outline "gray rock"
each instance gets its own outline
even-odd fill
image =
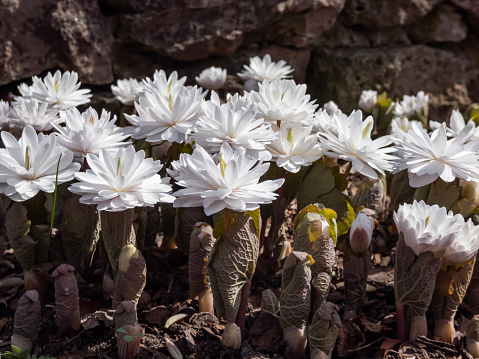
[[[453,6],[441,4],[434,8],[434,10],[418,22],[412,26],[410,33],[411,38],[415,41],[423,43],[444,42],[459,42],[463,40],[467,37],[467,26],[461,15]]]

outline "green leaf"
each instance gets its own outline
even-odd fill
[[[133,336],[129,335],[126,335],[122,338],[127,342],[132,342],[134,340]]]
[[[304,252],[293,251],[286,259],[283,267],[281,293],[280,300],[280,324],[283,329],[293,327],[301,330],[305,328],[310,311],[311,301],[311,281],[312,277],[310,265],[311,261],[311,256]]]
[[[27,208],[22,205],[22,204],[17,202],[13,202],[11,206],[7,209],[6,214],[6,224],[7,236],[10,240],[24,237],[29,233],[31,224],[30,220],[27,217]]]
[[[411,187],[409,184],[408,170],[404,170],[393,175],[390,186],[388,186],[390,194],[391,201],[391,205],[392,209],[397,209],[401,204],[406,203],[412,203],[413,199],[416,189]]]
[[[217,239],[210,257],[208,265],[208,272],[212,289],[215,307],[219,316],[225,316],[228,323],[234,323],[236,319],[241,301],[241,293],[246,283],[250,282],[254,274],[259,253],[259,240],[256,225],[252,217],[238,212],[231,212],[231,225],[229,226],[228,233],[219,238],[214,235]],[[220,232],[221,236],[224,232],[224,224],[221,229],[220,226],[224,219],[215,226],[214,234]]]
[[[392,106],[392,99],[387,97],[387,93],[384,92],[378,96],[376,106],[373,112],[373,116],[375,120],[377,131],[379,136],[386,135],[391,122],[394,116],[391,106]]]
[[[247,215],[251,217],[254,223],[256,230],[256,234],[259,238],[261,226],[260,208],[257,209],[252,211],[245,211],[244,213],[245,217]]]
[[[190,239],[193,228],[196,223],[201,222],[205,222],[207,218],[206,217],[203,207],[185,207],[176,209],[175,228],[175,242],[178,247],[184,252],[188,252],[190,247]]]
[[[326,167],[325,161],[319,160],[313,164],[305,175],[302,182],[297,195],[298,201],[298,212],[310,204],[317,203],[319,197],[331,191],[335,186],[335,177],[330,167]],[[330,206],[325,204],[327,208]]]
[[[118,327],[117,332],[125,334],[129,334],[128,333],[125,329],[121,328],[119,328]]]
[[[63,215],[61,223],[61,240],[67,262],[73,266],[78,270],[82,269],[87,253],[91,252],[95,236],[98,219],[98,214],[93,206],[86,205],[79,202],[79,196],[73,195],[65,202],[63,209]]]

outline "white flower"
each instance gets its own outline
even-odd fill
[[[138,96],[137,96],[139,89],[139,81],[133,78],[117,80],[117,85],[111,85],[112,92],[116,99],[123,103],[125,105],[132,105],[137,100]]]
[[[15,201],[19,202],[27,200],[33,197],[40,191],[50,193],[54,192],[58,161],[61,154],[61,158],[58,170],[58,184],[64,183],[73,179],[74,172],[79,170],[80,166],[78,163],[73,163],[73,153],[56,144],[56,139],[53,134],[48,136],[41,133],[37,135],[33,127],[27,125],[24,129],[22,135],[18,141],[9,133],[3,131],[1,135],[5,148],[0,149],[0,193],[3,193]]]
[[[31,125],[37,132],[52,130],[52,124],[58,124],[65,121],[59,116],[57,109],[49,107],[47,102],[40,102],[34,98],[29,98],[17,97],[15,102],[13,102],[11,110],[11,123],[21,128],[25,127],[27,125]]]
[[[196,82],[201,86],[207,89],[216,90],[223,87],[226,81],[226,77],[227,73],[226,69],[219,68],[215,67],[211,67],[202,71],[199,75],[195,77]]]
[[[11,114],[9,102],[4,101],[0,99],[0,129],[4,129],[9,127],[10,114]]]
[[[373,217],[370,217],[364,213],[360,212],[356,217],[353,222],[350,229],[350,242],[351,248],[354,252],[359,254],[365,252],[370,246],[372,238],[374,223]]]
[[[53,126],[60,133],[56,133],[58,142],[61,145],[72,151],[77,158],[84,158],[89,152],[98,156],[101,149],[105,149],[111,151],[116,151],[121,147],[127,146],[129,143],[121,142],[130,135],[124,133],[123,129],[115,126],[116,115],[110,121],[110,113],[102,109],[101,117],[91,106],[85,112],[81,113],[75,108],[70,109],[65,111],[65,128],[55,124]]]
[[[265,123],[262,118],[256,120],[257,105],[253,103],[247,108],[243,109],[236,109],[233,103],[229,102],[223,105],[216,106],[213,117],[207,116],[200,117],[197,123],[197,127],[192,137],[194,141],[210,153],[214,153],[219,152],[224,142],[226,142],[234,149],[244,148],[247,154],[253,157],[258,157],[262,160],[266,161],[271,159],[271,153],[264,146],[270,144],[276,135],[271,128],[271,123]]]
[[[202,147],[197,145],[192,155],[182,153],[179,160],[172,163],[173,170],[168,171],[180,187],[185,187],[172,194],[177,197],[173,205],[175,207],[188,207],[203,206],[207,215],[211,215],[226,208],[242,212],[258,208],[260,204],[271,203],[278,195],[273,192],[284,183],[284,179],[270,180],[259,183],[259,178],[269,169],[269,164],[264,164],[246,154],[244,149],[233,151],[228,144],[224,143],[221,149],[218,164]]]
[[[464,223],[464,218],[460,215],[453,215],[452,211],[447,213],[446,208],[435,205],[432,206],[426,205],[424,201],[418,202],[414,200],[413,204],[404,204],[400,206],[393,216],[398,232],[403,233],[405,244],[412,249],[415,255],[418,256],[422,253],[429,251],[434,253],[436,258],[442,257],[444,253],[452,244],[456,239],[462,228]]]
[[[377,91],[371,90],[366,90],[361,93],[358,106],[363,111],[367,113],[372,113],[375,106],[377,102]]]
[[[278,167],[283,167],[288,171],[294,173],[298,172],[302,166],[307,166],[311,164],[322,156],[322,152],[318,140],[317,136],[311,134],[312,126],[304,127],[299,123],[294,123],[290,126],[284,122],[279,129],[275,123],[272,128],[279,133],[279,137],[272,142],[267,148],[271,153],[274,160],[275,159]]]
[[[409,174],[409,183],[411,187],[421,187],[433,182],[439,177],[446,182],[452,182],[456,177],[470,181],[479,181],[479,153],[475,150],[476,146],[475,142],[464,143],[470,136],[470,130],[473,125],[469,124],[453,139],[447,141],[447,138],[445,126],[441,126],[437,129],[429,136],[424,129],[413,123],[412,128],[409,132],[403,134],[404,138],[395,140],[399,145],[397,148],[400,158],[395,164],[394,173],[407,169]]]
[[[78,74],[75,72],[66,72],[62,74],[58,69],[53,76],[50,72],[43,80],[35,76],[33,78],[32,92],[32,96],[41,102],[45,102],[54,108],[62,110],[72,107],[75,107],[90,102],[91,93],[89,89],[84,89],[78,90],[81,84],[78,80]]]
[[[301,122],[306,123],[313,119],[315,110],[319,106],[314,104],[315,100],[310,102],[310,96],[305,93],[307,89],[306,84],[298,85],[292,80],[276,80],[270,83],[266,81],[259,85],[259,91],[250,93],[252,100],[258,104],[258,117],[262,117],[267,121],[275,122],[279,121],[290,122]]]
[[[449,137],[454,137],[458,136],[461,131],[466,127],[466,124],[463,115],[457,110],[453,110],[451,116],[450,115],[449,127],[446,127],[446,132]],[[470,138],[466,142],[474,141],[479,140],[479,127],[477,127],[474,121],[470,120],[467,124],[470,129]],[[434,121],[430,121],[429,125],[432,130],[437,130],[440,126],[444,126],[447,124]]]
[[[284,60],[280,60],[278,63],[272,62],[271,57],[268,53],[263,59],[257,56],[253,58],[250,58],[250,66],[244,65],[244,70],[237,75],[245,81],[245,91],[257,90],[258,83],[265,81],[271,82],[277,79],[282,79],[291,78],[290,74],[294,71]]]
[[[426,95],[423,91],[419,91],[416,96],[412,96],[404,95],[402,101],[395,104],[393,111],[396,117],[410,117],[417,113],[420,113],[427,108],[429,99],[429,95]]]
[[[150,158],[145,159],[145,154],[143,150],[136,152],[133,146],[120,149],[115,155],[103,149],[101,149],[99,157],[88,153],[87,160],[90,168],[83,172],[76,172],[75,177],[79,182],[73,184],[68,188],[72,192],[81,196],[80,203],[96,205],[98,210],[116,212],[137,207],[151,207],[160,202],[173,203],[174,197],[169,194],[172,190],[168,177],[163,178],[157,173],[162,167],[161,161],[154,161]]]
[[[391,147],[387,147],[392,141],[389,136],[384,136],[374,140],[373,141],[370,137],[373,126],[373,119],[370,115],[363,121],[361,111],[355,111],[348,117],[338,113],[332,117],[336,124],[337,135],[330,128],[326,128],[326,132],[320,133],[320,141],[325,155],[331,157],[351,161],[353,169],[368,177],[374,179],[378,178],[378,172],[384,176],[384,171],[388,171],[392,170],[392,164],[389,162],[397,157],[388,154],[395,150]]]
[[[317,133],[331,131],[334,135],[338,135],[337,123],[340,121],[345,123],[349,123],[349,117],[344,114],[339,110],[338,110],[331,114],[325,109],[321,109],[315,113],[312,119],[302,123],[305,125],[309,125],[313,126],[312,133]]]
[[[456,239],[447,249],[443,257],[443,264],[446,265],[462,266],[470,262],[475,256],[479,248],[479,226],[474,225],[470,218],[462,227],[460,232],[457,235]]]
[[[181,88],[183,88],[185,81],[186,83],[187,78],[185,77],[178,79],[178,73],[175,71],[173,71],[168,78],[164,70],[156,70],[153,76],[153,81],[149,78],[143,79],[138,88],[138,94],[140,95],[147,91],[157,92],[157,93],[168,100],[169,96],[176,97]]]
[[[196,122],[200,113],[201,106],[204,95],[201,88],[197,89],[196,86],[192,88],[181,87],[174,98],[171,93],[168,97],[164,97],[159,90],[146,91],[139,99],[139,103],[135,103],[135,107],[138,115],[124,115],[127,119],[134,127],[129,129],[132,133],[132,138],[138,139],[145,138],[147,142],[163,141],[166,140],[172,142],[182,142],[187,139],[187,135],[193,131],[196,126]]]
[[[26,98],[32,97],[33,93],[33,87],[28,85],[25,83],[21,83],[21,84],[17,86],[17,88],[20,93],[20,95]]]
[[[389,129],[389,134],[395,137],[400,139],[404,139],[404,133],[406,133],[412,128],[412,124],[414,123],[418,126],[422,128],[424,127],[420,121],[411,120],[411,121],[406,117],[396,117],[392,119]]]
[[[337,110],[338,112],[339,108],[337,104],[333,101],[330,101],[324,104],[322,109],[326,111],[328,113],[326,114],[333,115]]]

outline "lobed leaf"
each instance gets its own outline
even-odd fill
[[[206,289],[210,288],[210,281],[208,275],[207,263],[209,254],[213,248],[214,244],[216,240],[213,236],[213,229],[206,223],[197,223],[194,227],[191,236],[188,263],[189,284],[190,290],[190,298],[194,298]]]
[[[213,295],[215,308],[220,316],[224,316],[229,323],[234,323],[236,319],[241,301],[241,292],[246,283],[250,283],[254,273],[259,252],[259,239],[257,233],[257,226],[254,220],[250,215],[232,211],[231,222],[227,231],[224,236],[216,237],[217,233],[225,232],[224,217],[215,227],[214,236],[217,240],[211,253],[208,265],[208,272],[210,279]],[[217,225],[220,230],[216,229]]]
[[[335,347],[341,325],[341,321],[337,312],[337,308],[335,304],[328,302],[321,305],[314,313],[309,331],[309,340],[311,348],[316,348],[327,354]]]
[[[282,283],[280,301],[280,323],[283,331],[287,328],[292,327],[301,330],[305,328],[310,311],[311,301],[311,271],[310,267],[312,260],[311,256],[304,252],[293,251],[287,258],[283,267]]]
[[[62,264],[53,271],[52,275],[55,279],[55,297],[56,309],[57,323],[60,333],[65,331],[70,327],[77,331],[81,325],[80,316],[79,295],[77,281],[74,272],[75,268],[68,264]]]
[[[196,223],[206,221],[206,216],[203,207],[183,207],[176,209],[175,228],[175,242],[179,249],[185,252],[190,251],[190,239],[192,235],[193,229]]]

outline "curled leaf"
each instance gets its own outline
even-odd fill
[[[175,323],[187,317],[188,315],[184,313],[180,313],[182,314],[177,314],[169,318],[168,319],[163,327],[168,328]]]
[[[124,211],[116,212],[100,211],[100,217],[103,241],[106,248],[112,269],[116,273],[118,267],[117,263],[122,249],[128,244],[136,245],[136,241],[135,232],[133,228],[134,209],[129,209]]]
[[[80,329],[81,324],[79,302],[78,287],[76,278],[74,274],[75,268],[68,264],[62,264],[54,270],[51,277],[55,278],[55,299],[56,303],[57,325],[58,323],[60,333],[64,332],[70,327],[76,330]]]
[[[338,314],[336,305],[332,303],[326,302],[321,305],[318,310],[315,311],[309,331],[309,339],[311,350],[318,349],[325,353],[329,353],[334,348],[339,332],[341,324],[340,318]]]
[[[213,228],[206,223],[197,222],[194,226],[191,234],[188,263],[188,268],[190,291],[190,298],[194,298],[198,295],[210,288],[210,284],[207,266],[208,256],[212,249],[216,240],[213,236]]]
[[[442,265],[442,259],[434,259],[434,253],[430,252],[426,252],[416,257],[411,248],[405,245],[404,239],[401,233],[397,243],[396,251],[395,274],[395,291],[398,326],[398,335],[400,340],[406,340],[406,328],[413,317],[424,317],[430,304],[433,295],[436,276]]]
[[[190,239],[193,233],[194,228],[198,222],[206,222],[206,216],[203,207],[183,207],[176,209],[175,230],[175,242],[178,248],[186,252],[190,249]]]
[[[311,256],[304,252],[293,251],[284,263],[282,279],[282,283],[280,301],[280,323],[283,330],[289,327],[293,327],[303,331],[310,311],[311,299],[311,271],[310,267],[311,261]]]
[[[94,237],[99,234],[96,231],[98,216],[94,207],[79,203],[79,196],[73,195],[67,199],[63,207],[63,214],[61,224],[61,240],[67,262],[80,271],[84,270],[85,259],[89,253],[91,253],[93,249]]]
[[[361,313],[362,308],[366,292],[368,275],[371,262],[371,251],[368,250],[364,253],[360,254],[356,254],[352,252],[349,253],[344,262],[344,269],[343,274],[345,285],[346,308],[345,311],[345,319],[352,319]]]
[[[228,323],[235,323],[242,298],[241,294],[244,286],[250,283],[254,273],[258,257],[259,247],[259,239],[257,235],[257,229],[254,220],[250,215],[236,212],[233,212],[230,225],[225,236],[217,239],[208,264],[208,272],[210,279],[214,300],[214,304],[218,314],[225,317]],[[217,224],[224,227],[224,219]]]
[[[272,315],[277,316],[279,309],[279,305],[278,300],[276,296],[271,289],[267,289],[262,292],[261,303],[261,312],[272,314]]]
[[[125,301],[132,301],[137,305],[146,283],[146,263],[140,251],[136,249],[132,244],[128,244],[123,249],[119,256],[117,276],[115,278],[115,299],[117,303]]]
[[[38,335],[38,330],[41,319],[41,305],[38,292],[34,290],[27,290],[23,295],[18,302],[15,314],[14,327],[14,332],[11,341],[12,345],[19,347],[22,350],[32,350],[33,345]]]
[[[442,319],[453,320],[459,306],[462,302],[466,293],[473,274],[475,258],[471,263],[466,264],[465,266],[456,268],[450,267],[445,270],[440,270],[436,277],[436,283],[432,301],[431,304],[435,319]]]
[[[130,359],[134,358],[139,354],[140,348],[140,341],[142,334],[141,326],[138,324],[135,303],[131,301],[124,301],[119,304],[115,314],[115,325],[119,359]]]
[[[294,245],[293,250],[300,252],[305,252],[312,256],[314,262],[311,266],[312,277],[316,277],[319,273],[324,272],[330,274],[332,273],[332,268],[335,262],[335,251],[334,240],[330,237],[331,229],[330,224],[335,215],[334,211],[326,209],[320,209],[315,205],[306,206],[298,215],[299,218],[295,221]]]

